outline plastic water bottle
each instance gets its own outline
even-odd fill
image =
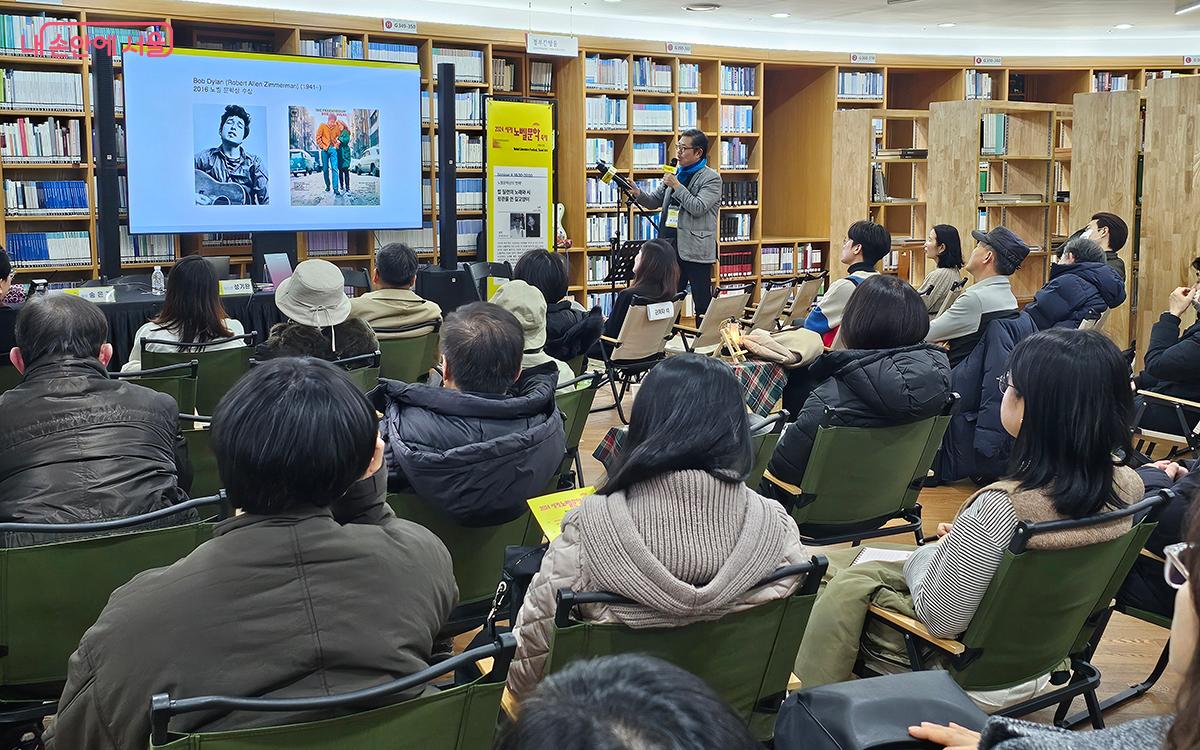
[[[155,266],[151,279],[152,293],[155,295],[160,296],[165,295],[165,277],[161,266]]]

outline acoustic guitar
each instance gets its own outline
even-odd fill
[[[195,193],[210,196],[212,205],[245,205],[250,203],[248,193],[244,187],[236,183],[216,181],[210,174],[197,169],[195,173]]]

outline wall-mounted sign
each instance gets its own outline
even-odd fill
[[[693,46],[689,43],[666,42],[666,52],[670,54],[687,55],[693,54]]]
[[[385,32],[394,33],[415,34],[417,31],[415,21],[399,19],[384,18],[382,21],[382,27]]]

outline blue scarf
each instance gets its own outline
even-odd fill
[[[681,183],[686,184],[693,174],[702,169],[707,165],[707,159],[703,158],[689,167],[680,167],[677,169],[676,176]]]

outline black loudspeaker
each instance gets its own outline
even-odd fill
[[[297,265],[296,232],[263,232],[255,231],[251,235],[252,253],[251,276],[252,281],[266,283],[271,281],[265,268],[265,255],[287,253],[292,269]]]
[[[121,263],[119,222],[120,198],[118,173],[113,61],[108,49],[97,47],[92,54],[92,72],[95,82],[94,114],[97,137],[95,158],[97,178],[97,251],[101,278],[107,281],[121,276]]]
[[[437,108],[438,198],[439,222],[438,246],[440,267],[445,270],[452,270],[458,267],[457,236],[456,172],[456,128],[455,71],[453,63],[439,63],[437,67],[437,90],[438,104]]]

